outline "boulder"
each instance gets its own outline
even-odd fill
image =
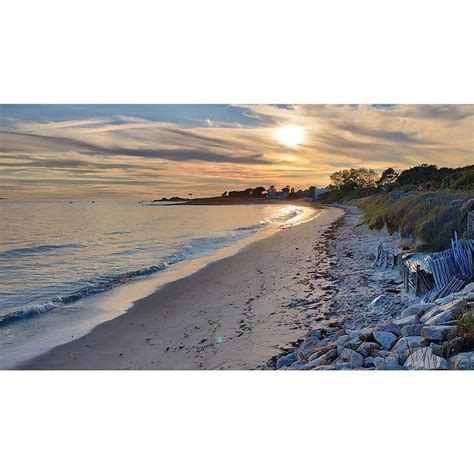
[[[322,333],[320,330],[314,329],[308,333],[307,338],[321,340],[323,337]]]
[[[426,325],[436,325],[442,323],[451,321],[455,318],[457,314],[454,309],[449,309],[433,316],[426,321],[425,322]]]
[[[422,328],[421,332],[421,336],[428,340],[433,341],[443,341],[447,340],[449,336],[455,328],[455,326],[435,326],[427,325]]]
[[[380,295],[371,301],[370,306],[377,307],[379,307],[385,305],[389,300],[387,296],[385,295]]]
[[[369,253],[367,256],[368,260],[372,260],[371,261],[376,259],[376,255],[373,253]]]
[[[451,369],[458,370],[474,370],[474,351],[461,353],[449,358],[449,365]]]
[[[422,315],[420,317],[420,323],[424,324],[427,320],[436,315],[443,312],[443,310],[441,306],[437,306],[429,310]]]
[[[425,347],[416,350],[416,351],[409,355],[404,364],[404,368],[411,370],[444,370],[448,369],[448,363],[445,359],[433,354],[433,349],[429,347]]]
[[[332,367],[336,370],[347,370],[352,368],[350,363],[349,362],[339,361],[335,361],[332,365]]]
[[[420,336],[409,336],[400,338],[392,349],[392,352],[395,352],[399,354],[403,354],[409,351],[413,351],[413,350],[423,346],[423,338]]]
[[[316,349],[314,352],[309,355],[308,360],[309,361],[311,361],[325,354],[331,350],[335,349],[338,347],[334,344],[330,344]]]
[[[442,344],[442,355],[445,355],[447,357],[453,356],[461,352],[465,346],[465,342],[463,337],[457,337],[455,338],[447,341]]]
[[[472,282],[468,284],[463,288],[463,291],[465,294],[470,293],[474,293],[474,282]]]
[[[380,349],[380,348],[379,344],[372,342],[365,342],[361,343],[357,350],[361,355],[367,358],[368,357],[372,355],[376,351]]]
[[[343,345],[344,348],[355,349],[360,345],[361,341],[362,340],[358,337],[354,337],[345,343]]]
[[[292,365],[293,363],[297,361],[297,357],[296,353],[292,353],[285,356],[283,356],[277,359],[276,364],[276,369],[280,369],[280,368]]]
[[[391,349],[397,338],[395,335],[389,332],[381,331],[375,331],[374,333],[373,331],[373,336],[377,343],[378,343],[386,349],[388,350]]]
[[[396,336],[400,336],[402,334],[400,326],[391,322],[387,322],[385,323],[381,323],[377,325],[374,329],[376,331],[383,331],[390,332],[396,335]]]
[[[393,354],[388,354],[387,357],[376,357],[373,362],[376,370],[401,370],[402,368],[399,363],[398,357]]]
[[[334,360],[337,358],[337,351],[338,350],[334,349],[329,350],[329,351],[317,358],[313,359],[305,365],[304,365],[303,369],[312,369],[321,365],[328,365]]]
[[[434,307],[436,305],[433,303],[418,303],[420,304],[415,304],[410,306],[403,310],[401,314],[401,318],[402,318],[415,315],[419,316],[428,310]]]
[[[421,334],[421,330],[423,326],[422,324],[417,324],[413,325],[408,325],[403,327],[401,331],[402,336],[420,336]]]
[[[338,337],[335,342],[335,343],[338,347],[342,347],[344,344],[352,339],[352,336],[348,335],[345,335]]]
[[[465,302],[473,302],[474,300],[474,292],[470,292],[472,293],[469,293],[463,298]]]
[[[453,302],[462,298],[466,293],[463,292],[453,293],[445,297],[435,300],[434,304],[439,305],[444,305]]]
[[[374,362],[375,358],[369,356],[364,359],[364,367],[368,368],[373,367],[375,366]]]
[[[419,319],[418,315],[414,314],[416,315],[411,315],[403,317],[401,317],[393,321],[393,323],[399,326],[412,325],[419,324]]]
[[[364,363],[364,358],[361,354],[351,349],[347,348],[342,351],[340,355],[341,359],[346,361],[350,363],[351,368],[356,368],[363,367]]]

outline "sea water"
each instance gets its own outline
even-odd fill
[[[4,201],[0,205],[0,368],[55,345],[71,337],[78,337],[97,324],[123,312],[132,300],[156,289],[156,275],[166,282],[183,275],[182,268],[198,267],[197,262],[223,253],[224,249],[236,247],[269,230],[298,223],[313,216],[316,210],[296,205],[278,204],[211,206],[165,205],[127,201]]]

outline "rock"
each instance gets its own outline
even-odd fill
[[[332,365],[321,365],[316,367],[315,367],[310,370],[338,370],[337,368]]]
[[[465,294],[470,293],[474,293],[474,282],[472,282],[468,284],[463,288],[463,291]]]
[[[307,362],[310,355],[317,351],[319,348],[324,347],[324,342],[320,341],[317,339],[306,338],[303,342],[299,349],[297,353],[298,359],[303,362]]]
[[[424,324],[426,321],[435,315],[439,314],[439,313],[443,312],[443,310],[441,306],[437,306],[426,312],[421,316],[420,317],[420,323]]]
[[[455,326],[429,326],[427,325],[422,328],[421,332],[421,336],[431,341],[445,341],[449,336],[455,328]]]
[[[362,355],[355,351],[347,348],[342,350],[341,355],[340,354],[341,359],[345,360],[350,363],[351,368],[356,368],[363,367],[364,363],[364,358]]]
[[[333,349],[332,349],[327,352],[319,357],[315,359],[313,359],[305,365],[304,365],[303,369],[312,369],[321,365],[328,365],[334,360],[337,358],[337,350]]]
[[[297,361],[297,357],[296,353],[292,353],[285,356],[283,356],[277,359],[276,364],[276,369],[280,369],[280,368],[292,365],[293,363]]]
[[[360,345],[361,341],[359,337],[355,337],[351,339],[344,344],[343,345],[344,348],[355,349]]]
[[[442,345],[432,342],[431,344],[430,342],[429,348],[431,348],[433,353],[434,354],[440,357],[443,357],[443,350]]]
[[[385,305],[388,301],[388,297],[385,295],[380,295],[371,301],[370,306],[377,307]]]
[[[374,362],[375,358],[369,356],[364,359],[364,367],[369,368],[369,367],[373,367],[375,366]]]
[[[399,326],[412,325],[419,324],[419,317],[416,315],[411,315],[403,317],[397,319],[393,321],[393,323]]]
[[[323,337],[322,332],[319,330],[316,329],[312,330],[308,333],[307,338],[321,340]]]
[[[423,326],[422,324],[418,324],[414,325],[408,325],[403,327],[401,331],[401,335],[406,337],[407,336],[420,336],[421,334],[421,330]]]
[[[343,335],[336,339],[335,343],[338,347],[342,347],[345,343],[351,340],[353,338],[349,335]]]
[[[416,315],[419,316],[428,310],[434,307],[436,305],[433,303],[418,303],[420,304],[415,304],[410,306],[403,310],[401,314],[401,318],[406,318],[404,317]]]
[[[448,357],[454,356],[462,351],[465,345],[465,342],[463,337],[457,337],[455,338],[447,341],[442,344],[442,353],[441,355]],[[441,354],[436,354],[439,355]]]
[[[332,364],[332,367],[336,370],[347,370],[352,368],[350,362],[336,361]]]
[[[428,325],[437,325],[437,324],[451,321],[455,318],[457,314],[454,309],[449,309],[433,316],[426,321],[425,324]]]
[[[309,355],[308,360],[309,361],[311,361],[325,354],[331,350],[335,349],[338,347],[334,344],[330,344],[316,349],[314,352]]]
[[[388,323],[381,323],[377,325],[374,329],[376,331],[383,331],[390,332],[396,335],[396,336],[400,336],[402,334],[401,331],[401,327],[391,322],[386,322]]]
[[[420,336],[409,336],[400,338],[392,349],[392,352],[397,352],[395,353],[403,354],[408,351],[413,351],[413,350],[423,346],[423,338]]]
[[[388,357],[376,357],[373,362],[376,370],[401,370],[402,368],[399,363],[398,358],[395,354],[390,354],[386,356]]]
[[[454,301],[454,300],[459,299],[459,295],[460,296],[458,293],[455,293],[451,294],[442,298],[435,300],[435,304],[441,306]]]
[[[371,260],[372,261],[376,259],[376,255],[373,253],[369,253],[367,256],[368,260]]]
[[[445,359],[433,354],[433,349],[429,347],[423,347],[425,348],[418,349],[410,355],[408,357],[404,364],[404,368],[411,370],[444,370],[448,369],[448,363]]]
[[[458,370],[474,370],[474,352],[464,352],[449,358],[449,365],[451,369]]]
[[[395,335],[389,332],[379,331],[375,331],[373,334],[374,339],[382,346],[387,350],[391,349],[397,338]]]
[[[391,353],[389,351],[383,350],[378,350],[380,351],[376,351],[373,356],[376,357],[380,357],[384,358]]]
[[[379,344],[372,342],[365,342],[361,343],[357,350],[360,354],[367,358],[380,348]]]
[[[474,292],[470,292],[472,293],[469,293],[463,298],[465,302],[473,302],[474,300]]]

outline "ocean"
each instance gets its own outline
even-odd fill
[[[18,339],[18,332],[30,331],[30,337],[37,338],[39,332],[80,323],[81,318],[89,321],[87,328],[91,329],[91,306],[77,305],[82,301],[154,275],[164,274],[194,261],[214,255],[223,249],[236,247],[265,231],[294,224],[310,218],[317,211],[308,207],[284,204],[211,206],[166,205],[123,201],[6,201],[0,201],[0,324],[9,328],[1,334]],[[41,318],[45,321],[25,324],[24,320],[36,320]],[[100,322],[101,318],[97,309],[92,318]],[[45,319],[51,312],[55,316]],[[2,353],[9,348],[1,347]]]

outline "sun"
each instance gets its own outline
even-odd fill
[[[305,131],[302,127],[294,125],[287,125],[279,128],[275,131],[276,137],[281,143],[289,147],[293,147],[298,145],[302,143],[304,139],[305,135]]]

